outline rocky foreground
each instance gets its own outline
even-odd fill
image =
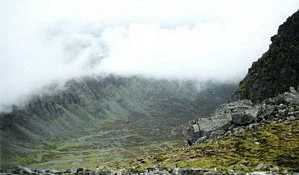
[[[118,171],[106,170],[99,169],[91,170],[82,168],[70,169],[63,171],[32,169],[24,167],[19,167],[0,171],[2,175],[19,175],[23,174],[34,175],[97,175],[120,174],[124,175],[128,174],[175,174],[179,175],[208,174],[294,174],[299,173],[299,92],[292,87],[288,91],[273,98],[269,98],[258,104],[253,104],[248,100],[243,100],[230,103],[224,105],[213,114],[205,119],[200,118],[196,121],[192,121],[185,134],[187,135],[187,142],[192,147],[178,148],[169,150],[164,153],[150,155],[128,163],[128,167]]]
[[[131,164],[140,170],[153,165],[158,164],[162,167],[178,167],[185,168],[181,174],[185,174],[185,170],[189,174],[193,174],[192,167],[211,169],[216,171],[198,172],[194,174],[241,174],[246,172],[248,174],[294,174],[299,173],[299,92],[291,86],[289,91],[272,98],[269,98],[258,104],[254,104],[249,100],[242,100],[226,104],[217,110],[210,116],[205,119],[201,118],[195,121],[191,121],[190,125],[185,134],[187,135],[187,142],[191,147],[183,149],[176,149],[170,150],[166,153],[148,157]]]
[[[294,87],[290,87],[289,93],[288,91],[275,97],[266,99],[262,103],[254,104],[249,100],[241,100],[226,104],[223,105],[219,108],[210,116],[191,121],[189,126],[186,131],[185,134],[187,138],[187,142],[190,146],[195,143],[199,143],[207,139],[212,138],[218,138],[224,136],[231,135],[232,133],[241,132],[247,128],[252,129],[271,121],[283,121],[287,120],[292,121],[298,119],[299,115],[299,86],[297,91]]]
[[[161,169],[157,168],[149,169],[149,170],[142,173],[138,173],[121,171],[116,171],[92,170],[80,168],[74,169],[69,169],[65,171],[46,170],[40,169],[31,169],[24,167],[17,167],[13,169],[12,169],[5,173],[0,173],[0,175],[220,175],[224,174],[245,175],[274,175],[278,173],[272,172],[263,172],[241,173],[237,173],[232,171],[229,173],[221,173],[211,170],[198,169],[194,169],[188,168],[190,169],[175,168],[171,170]]]

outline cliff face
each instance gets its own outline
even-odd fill
[[[249,99],[254,102],[258,102],[270,97],[273,97],[284,92],[288,90],[290,86],[297,87],[299,84],[299,11],[298,11],[286,20],[287,21],[279,27],[278,34],[271,38],[272,43],[268,51],[257,61],[253,63],[246,76],[240,83],[239,90],[241,99]]]

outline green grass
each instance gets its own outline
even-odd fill
[[[227,171],[232,169],[238,171],[247,172],[256,170],[268,170],[272,167],[279,166],[281,170],[285,169],[290,170],[297,168],[299,164],[299,120],[279,123],[266,124],[265,126],[260,126],[256,131],[246,130],[243,133],[225,137],[217,140],[216,139],[207,141],[203,143],[195,145],[189,148],[179,148],[171,149],[153,156],[148,156],[143,158],[143,164],[137,161],[133,161],[126,167],[134,167],[135,171],[142,171],[155,165],[160,165],[161,167],[170,168],[178,167],[187,168],[185,167],[200,168],[215,169],[223,171]],[[257,169],[257,166],[262,163],[268,165],[263,168]]]
[[[29,155],[24,155],[17,157],[18,164],[36,168],[62,169],[81,167],[95,169],[98,165],[103,168],[106,167],[114,169],[118,169],[126,166],[128,162],[137,158],[141,155],[149,154],[152,152],[163,151],[170,146],[176,144],[176,142],[168,142],[156,144],[150,144],[146,146],[126,147],[113,147],[109,149],[97,149],[87,148],[86,146],[77,144],[71,145],[73,144],[69,142],[65,144],[57,144],[56,149],[46,150],[44,146],[38,150],[37,149]]]
[[[160,137],[151,136],[144,128],[128,126],[126,121],[115,120],[115,121],[110,120],[98,124],[98,128],[92,128],[84,133],[88,133],[77,137],[60,139],[52,139],[33,147],[31,153],[19,154],[15,157],[15,164],[36,168],[59,169],[64,169],[82,167],[94,169],[98,166],[103,168],[107,167],[117,169],[126,166],[128,161],[136,159],[141,155],[145,155],[150,153],[159,151],[160,152],[172,145],[176,144],[180,141],[175,138],[167,139]],[[135,122],[130,124],[135,126]]]
[[[292,170],[297,168],[299,164],[299,120],[293,121],[286,121],[278,123],[269,123],[259,127],[255,130],[246,129],[244,132],[224,137],[220,139],[212,139],[200,144],[195,145],[191,147],[183,147],[181,142],[177,140],[164,140],[163,142],[158,138],[146,138],[135,133],[136,131],[140,132],[137,127],[131,132],[127,130],[118,131],[113,128],[113,124],[109,125],[110,131],[104,127],[105,133],[100,130],[90,132],[92,134],[78,138],[67,139],[62,141],[56,141],[52,140],[45,144],[40,145],[34,148],[32,153],[18,156],[17,163],[22,165],[39,168],[60,169],[83,167],[93,169],[98,166],[103,168],[118,169],[131,169],[135,171],[143,171],[158,165],[162,167],[169,168],[179,167],[184,168],[188,167],[197,168],[215,169],[223,171],[233,170],[245,172],[260,170],[268,170],[272,167],[280,167],[280,170]],[[257,166],[262,163],[262,164],[269,165],[257,170]]]

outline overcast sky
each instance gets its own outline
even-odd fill
[[[0,108],[17,102],[23,97],[35,92],[43,86],[57,80],[66,80],[74,77],[105,72],[126,75],[138,74],[166,78],[195,79],[204,80],[208,79],[229,80],[238,80],[246,74],[248,67],[266,51],[270,42],[270,37],[275,34],[279,25],[299,8],[299,0],[168,0],[0,0],[0,81]]]

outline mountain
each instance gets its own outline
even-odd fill
[[[85,166],[84,162],[70,169],[56,170],[47,170],[39,168],[33,168],[19,167],[10,169],[6,172],[13,174],[48,175],[48,174],[79,175],[101,174],[106,175],[116,174],[125,175],[154,175],[158,174],[165,175],[202,175],[206,174],[221,175],[225,174],[234,175],[238,174],[255,175],[260,174],[265,175],[288,174],[295,174],[299,172],[298,166],[299,162],[299,92],[293,89],[291,92],[286,92],[276,97],[267,99],[260,104],[254,104],[247,100],[235,101],[221,106],[205,120],[210,120],[210,122],[204,122],[192,123],[191,127],[198,124],[201,131],[207,130],[211,132],[205,132],[200,136],[196,130],[193,136],[197,136],[197,143],[189,147],[177,145],[173,145],[165,144],[164,149],[157,150],[153,150],[141,153],[136,158],[118,160],[120,163],[109,164],[109,167],[102,167],[98,168]],[[201,117],[198,121],[202,121]]]
[[[231,100],[230,96],[234,88],[233,84],[209,82],[201,83],[190,81],[177,81],[149,79],[137,77],[89,77],[69,81],[63,89],[51,94],[35,97],[23,107],[14,107],[13,112],[0,114],[1,138],[10,138],[1,141],[2,162],[9,162],[38,168],[17,167],[6,171],[11,174],[67,174],[71,175],[110,174],[148,174],[183,175],[206,174],[246,174],[250,175],[265,174],[299,174],[299,89],[294,87],[298,85],[298,74],[299,10],[279,27],[278,34],[273,37],[269,50],[250,68],[245,78],[241,81],[238,89],[241,99],[227,103],[223,103]],[[40,169],[46,167],[66,170],[57,171]],[[186,140],[189,146],[182,146],[182,139]],[[77,167],[73,169],[65,169],[70,167]],[[119,170],[114,173],[113,169]]]
[[[185,129],[185,137],[190,147],[172,147],[164,151],[142,157],[137,160],[129,162],[126,168],[133,172],[140,173],[149,172],[148,174],[191,174],[246,174],[250,175],[265,174],[273,175],[278,174],[298,174],[299,156],[299,88],[295,88],[299,83],[299,11],[298,11],[287,19],[285,23],[279,27],[278,34],[272,37],[272,43],[269,49],[258,61],[253,64],[245,78],[240,82],[239,89],[241,99],[221,105],[212,113],[205,117],[190,121],[188,126]]]
[[[152,144],[157,144],[169,141],[181,142],[182,138],[181,129],[183,124],[195,118],[208,114],[221,104],[228,101],[236,86],[229,83],[206,82],[202,83],[191,81],[162,80],[138,77],[123,77],[111,75],[107,76],[84,77],[68,81],[63,88],[56,88],[55,84],[45,88],[51,92],[33,96],[24,106],[14,106],[12,112],[0,114],[0,123],[2,166],[21,164],[25,165],[43,163],[45,167],[52,167],[65,165],[70,166],[70,159],[76,166],[76,160],[86,156],[85,163],[95,167],[97,157],[107,157],[106,160],[126,158],[136,154],[138,147],[145,147]],[[101,155],[106,151],[120,150],[113,158]],[[160,146],[153,145],[154,150]]]
[[[261,101],[267,98],[275,96],[288,90],[290,86],[297,87],[299,84],[299,11],[298,11],[286,20],[287,21],[280,26],[277,34],[271,38],[272,43],[268,51],[257,61],[253,63],[246,76],[240,83],[240,87],[239,90],[241,99],[249,99],[255,102]]]

